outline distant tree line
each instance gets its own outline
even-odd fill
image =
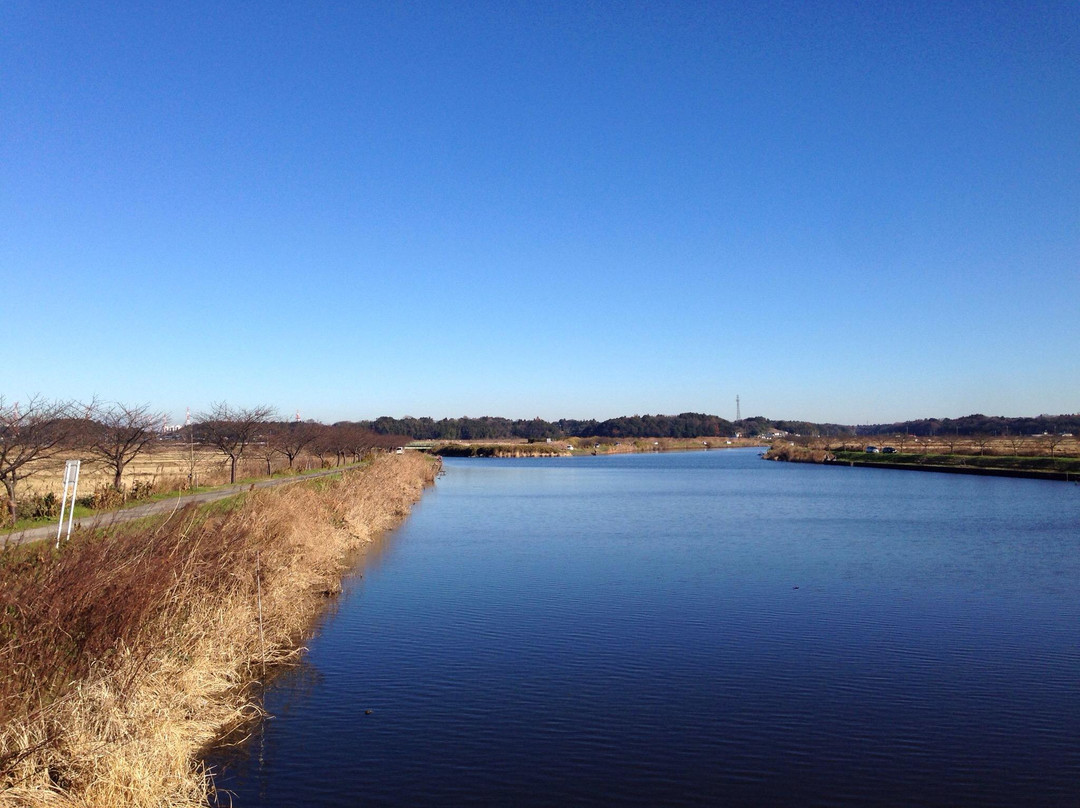
[[[685,413],[678,415],[643,415],[625,416],[602,421],[570,419],[547,421],[539,418],[514,420],[493,416],[434,419],[408,417],[397,419],[386,416],[360,423],[378,433],[409,435],[418,440],[482,440],[515,439],[539,440],[578,437],[638,438],[643,437],[668,437],[675,438],[731,436],[739,430],[735,424],[717,416],[694,413]]]
[[[480,440],[519,439],[538,440],[576,437],[637,438],[678,438],[743,436],[752,437],[771,434],[778,431],[820,436],[852,434],[852,428],[833,424],[816,424],[800,421],[776,421],[761,417],[731,421],[715,415],[688,412],[677,415],[643,415],[623,416],[601,421],[569,419],[546,421],[538,418],[514,420],[492,416],[473,418],[468,417],[439,419],[408,417],[397,419],[386,416],[360,423],[379,433],[409,435],[418,440]]]
[[[643,415],[623,416],[602,421],[569,419],[546,421],[540,418],[515,420],[493,416],[433,419],[429,417],[394,418],[386,416],[357,424],[380,434],[406,435],[418,440],[440,440],[557,439],[574,437],[639,438],[657,437],[676,438],[741,436],[755,437],[781,433],[813,437],[835,437],[902,433],[930,437],[948,434],[970,435],[1029,435],[1071,433],[1080,435],[1080,414],[1013,418],[977,414],[955,419],[929,419],[858,426],[793,420],[776,420],[759,416],[733,421],[714,415],[687,412],[677,415]]]
[[[909,434],[918,437],[935,437],[951,435],[968,436],[988,435],[993,436],[1019,435],[1024,436],[1070,433],[1074,435],[1080,434],[1080,414],[1052,415],[1041,415],[1034,417],[1008,417],[974,414],[954,419],[924,419],[886,424],[865,425],[855,428],[855,434],[862,435]]]

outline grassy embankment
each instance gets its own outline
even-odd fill
[[[449,457],[561,457],[589,455],[639,453],[666,451],[684,451],[761,445],[758,441],[747,439],[733,439],[709,437],[687,439],[661,438],[629,439],[599,438],[573,438],[531,443],[524,440],[516,441],[468,441],[434,442],[430,451],[434,454]]]
[[[378,457],[368,466],[331,478],[243,495],[202,508],[187,508],[168,519],[118,526],[100,534],[79,533],[57,554],[45,542],[0,553],[0,806],[99,806],[204,805],[212,783],[198,761],[199,750],[229,728],[260,712],[253,694],[267,667],[293,659],[303,634],[339,583],[344,557],[402,519],[438,470],[430,457],[410,454]]]
[[[767,459],[797,462],[826,463],[832,462],[863,466],[896,467],[935,471],[951,471],[992,474],[997,473],[1050,478],[1080,479],[1080,458],[1038,455],[1015,455],[952,453],[869,453],[861,451],[804,446],[786,443],[773,446],[766,454]]]

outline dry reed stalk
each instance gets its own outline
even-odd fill
[[[258,492],[229,514],[195,519],[193,512],[149,532],[116,529],[104,536],[81,536],[56,557],[44,551],[0,559],[0,584],[0,806],[98,806],[205,805],[212,784],[196,758],[199,751],[221,733],[261,712],[251,694],[264,664],[286,661],[296,654],[298,641],[339,581],[345,556],[400,520],[437,471],[428,457],[381,456],[365,469],[347,472],[340,481]],[[257,592],[261,586],[263,635],[260,639]]]

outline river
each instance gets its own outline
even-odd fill
[[[236,806],[319,806],[1064,805],[1080,805],[1080,487],[1069,483],[766,462],[748,449],[703,452],[550,459],[446,460],[446,472],[403,527],[380,540],[310,642],[303,664],[279,678],[265,695],[271,718],[255,727],[247,744],[215,753],[207,761]]]

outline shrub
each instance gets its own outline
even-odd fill
[[[137,500],[147,499],[156,492],[157,487],[154,480],[135,480],[132,485],[127,495],[128,499]]]
[[[54,519],[59,517],[61,501],[50,491],[43,495],[37,494],[19,503],[18,508],[18,517],[32,519]]]
[[[123,490],[118,490],[109,485],[104,485],[96,488],[86,504],[91,508],[95,510],[108,510],[120,507],[125,502],[125,495]]]

